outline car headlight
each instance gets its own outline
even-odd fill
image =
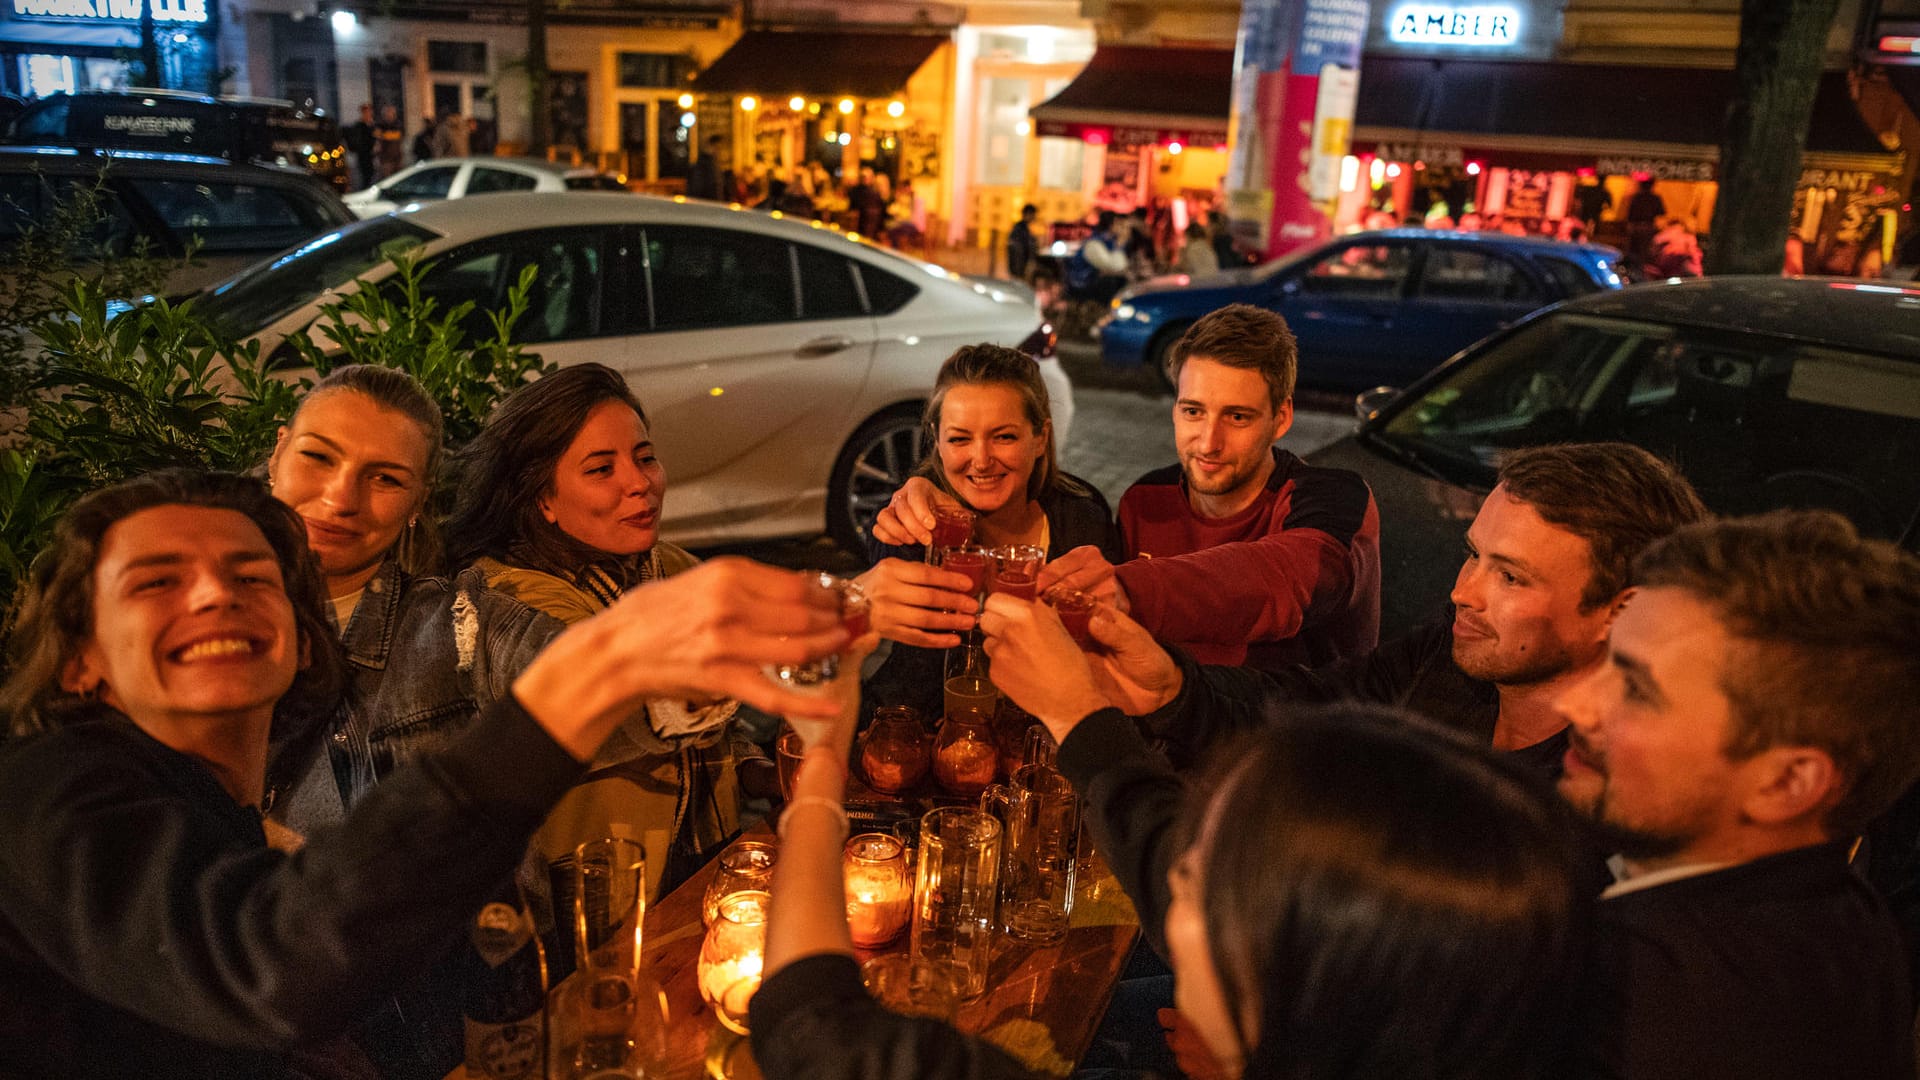
[[[1118,321],[1127,321],[1135,318],[1137,311],[1132,304],[1121,303],[1116,306],[1113,313],[1114,319]]]

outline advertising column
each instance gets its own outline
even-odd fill
[[[1242,247],[1275,257],[1325,239],[1332,231],[1327,206],[1337,193],[1339,164],[1349,145],[1357,89],[1359,60],[1368,22],[1368,0],[1244,0],[1237,42],[1227,193],[1236,239]]]

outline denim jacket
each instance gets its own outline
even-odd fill
[[[342,636],[351,674],[347,694],[329,730],[306,739],[307,746],[278,748],[269,781],[274,798],[273,815],[302,832],[336,821],[376,783],[405,762],[448,746],[488,704],[506,697],[515,678],[564,626],[561,622],[511,598],[487,589],[480,574],[470,570],[453,579],[408,576],[389,560],[371,579]]]

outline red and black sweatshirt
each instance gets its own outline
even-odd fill
[[[1285,664],[1320,665],[1366,654],[1377,645],[1380,616],[1379,513],[1365,481],[1354,472],[1311,466],[1291,453],[1275,448],[1275,469],[1252,505],[1227,519],[1204,518],[1193,511],[1178,464],[1148,473],[1128,489],[1119,502],[1118,520],[1129,561],[1116,568],[1131,605],[1131,615],[1159,639],[1186,649],[1201,663],[1272,667]]]

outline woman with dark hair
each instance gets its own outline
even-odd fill
[[[1036,361],[1015,349],[985,344],[962,347],[943,363],[922,420],[927,454],[875,523],[867,552],[876,565],[859,579],[873,600],[872,624],[883,636],[907,647],[895,649],[867,686],[872,703],[905,704],[939,715],[942,677],[940,657],[933,651],[960,644],[958,633],[972,626],[976,606],[962,576],[923,565],[924,545],[931,541],[934,507],[957,504],[975,513],[974,541],[987,546],[1032,545],[1043,548],[1049,561],[1081,546],[1093,545],[1110,561],[1124,561],[1119,534],[1106,500],[1087,483],[1059,468],[1050,417],[1050,400]]]
[[[648,697],[733,693],[764,708],[818,716],[822,704],[759,677],[759,664],[800,662],[845,644],[834,599],[799,576],[733,560],[632,595],[604,615],[564,633],[446,751],[393,774],[332,829],[292,856],[270,846],[260,818],[270,727],[304,712],[326,713],[343,675],[321,581],[301,520],[252,478],[170,469],[87,495],[65,514],[31,576],[10,645],[14,673],[0,689],[0,703],[17,736],[0,747],[0,883],[0,1075],[75,1078],[369,1076],[368,1060],[341,1036],[360,1016],[447,951],[474,910],[512,872],[542,816],[621,720]]]
[[[568,624],[590,617],[633,588],[691,570],[700,560],[658,536],[667,478],[651,441],[644,409],[618,371],[589,362],[562,369],[510,394],[459,457],[459,497],[448,526],[454,565],[471,565],[488,587]],[[739,829],[737,762],[758,753],[731,733],[736,702],[657,700],[607,743],[588,778],[555,812],[535,843],[550,861],[567,857],[580,842],[608,835],[614,825],[633,834],[646,850],[650,889],[662,896]]]
[[[1026,649],[1024,662],[996,668],[996,682],[1061,740],[1057,764],[1086,800],[1093,836],[1140,914],[1142,929],[1175,971],[1175,1000],[1224,1077],[1532,1080],[1557,1075],[1564,1054],[1586,921],[1569,817],[1538,778],[1406,713],[1363,707],[1291,716],[1227,749],[1191,789],[1151,752],[1130,720],[1101,700],[1076,646],[1045,606],[996,596],[982,621],[995,658]],[[755,1058],[768,1080],[852,1078],[871,1080],[1030,1075],[1000,1049],[939,1023],[889,1014],[864,993],[848,936],[839,858],[846,831],[844,753],[853,735],[852,688],[842,686],[843,718],[798,767],[775,874],[764,983],[750,1005]],[[1110,607],[1092,625],[1104,648],[1120,641]]]

